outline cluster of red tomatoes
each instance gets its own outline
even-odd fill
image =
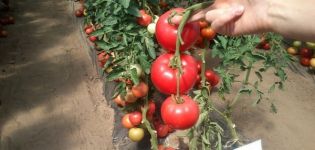
[[[294,41],[293,43],[292,41],[292,46],[287,48],[287,52],[292,55],[299,55],[300,63],[303,66],[308,67],[312,67],[310,68],[315,69],[315,55],[314,51],[315,47],[315,43],[309,42]]]
[[[86,11],[83,4],[84,4],[84,0],[80,0],[80,4],[79,8],[75,10],[75,16],[78,17],[82,17],[86,15]]]
[[[10,24],[14,24],[15,22],[15,21],[14,17],[7,15],[3,15],[2,13],[4,12],[0,12],[0,38],[4,38],[8,36],[8,31],[3,28],[3,26],[10,25]],[[7,0],[3,2],[6,6],[4,8],[0,8],[1,9],[5,10],[3,11],[7,11],[9,10],[9,6],[8,5],[9,1]]]

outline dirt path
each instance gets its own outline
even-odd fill
[[[0,98],[1,102],[0,111],[0,150],[100,150],[113,149],[112,142],[113,114],[113,110],[108,107],[102,93],[102,83],[98,77],[86,50],[80,42],[80,37],[79,26],[75,25],[74,16],[72,12],[71,2],[64,0],[18,0],[12,1],[13,9],[12,15],[16,17],[16,24],[8,27],[7,28],[10,34],[8,39],[0,39]]]

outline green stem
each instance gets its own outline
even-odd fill
[[[188,10],[192,10],[194,14],[196,12],[194,11],[199,11],[201,9],[207,8],[208,7],[214,3],[214,1],[213,0],[211,1],[205,2],[196,4],[191,6],[185,9]]]
[[[235,125],[232,121],[231,116],[230,114],[226,114],[225,113],[224,118],[227,123],[228,127],[230,131],[230,133],[232,137],[232,139],[235,143],[235,145],[236,143],[238,147],[239,146],[243,145],[242,141],[241,143],[237,133],[235,126]]]
[[[251,62],[248,66],[246,73],[246,75],[242,83],[242,85],[238,92],[237,93],[233,100],[229,105],[228,108],[233,108],[233,107],[239,99],[240,95],[241,97],[241,92],[246,85],[248,85],[248,82],[249,78],[252,68],[252,64]]]

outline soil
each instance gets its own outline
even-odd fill
[[[0,39],[0,146],[0,150],[76,150],[80,149],[87,150],[108,150],[115,149],[114,143],[116,139],[115,135],[124,135],[127,130],[122,130],[118,120],[119,114],[115,114],[106,101],[111,95],[112,85],[105,86],[105,98],[103,95],[102,80],[95,70],[95,61],[84,43],[81,35],[82,29],[78,22],[83,21],[75,17],[73,13],[74,7],[73,2],[65,0],[23,0],[11,2],[13,9],[10,13],[16,17],[16,24],[6,27],[9,32],[9,37],[5,39]],[[246,143],[262,138],[263,149],[268,150],[313,150],[315,145],[313,141],[315,137],[315,92],[313,92],[315,88],[314,76],[307,73],[305,69],[297,65],[288,70],[288,80],[285,85],[285,91],[277,91],[273,94],[267,95],[271,100],[263,101],[255,107],[252,106],[254,96],[242,96],[234,114],[237,129]],[[275,79],[272,72],[267,72],[264,76],[264,81],[262,85],[262,90],[266,90]],[[131,144],[125,136],[119,136],[127,142],[119,145],[125,145],[125,149],[142,149]],[[274,102],[277,108],[278,114],[270,113],[270,101]],[[116,120],[116,128],[113,132],[114,120]]]
[[[100,79],[87,50],[81,42],[80,29],[76,21],[82,22],[82,20],[74,17],[73,10],[73,2],[65,0],[24,0],[20,1],[12,1],[13,10],[9,13],[16,17],[16,24],[4,27],[9,31],[9,37],[5,39],[0,39],[0,98],[1,102],[0,111],[0,150],[77,150],[81,149],[88,150],[113,150],[112,135],[114,115],[113,111],[107,104],[104,97],[102,80]]]

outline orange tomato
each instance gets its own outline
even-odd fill
[[[130,120],[129,119],[129,115],[131,114],[125,114],[122,119],[121,122],[124,127],[129,129],[134,127]]]
[[[140,98],[145,96],[149,93],[148,92],[149,89],[147,84],[143,82],[141,82],[137,85],[134,85],[132,88],[132,93],[135,97]]]
[[[118,95],[115,99],[114,97],[114,101],[118,106],[123,107],[126,105],[126,102],[122,99],[120,95]]]
[[[208,27],[209,23],[205,20],[203,20],[205,19],[201,20],[198,22],[201,29],[204,28]]]
[[[216,34],[214,30],[210,27],[205,28],[201,29],[201,36],[206,39],[210,40],[214,38]]]

